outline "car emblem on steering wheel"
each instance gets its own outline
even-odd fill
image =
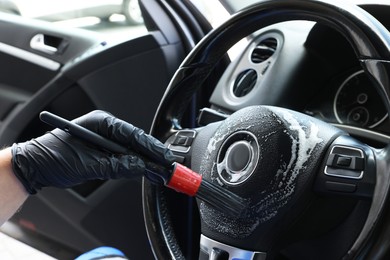
[[[227,185],[237,185],[242,183],[250,177],[256,168],[259,160],[259,144],[255,135],[247,131],[237,131],[225,140],[220,149],[217,158],[217,170],[220,177]]]

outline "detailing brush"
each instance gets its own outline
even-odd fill
[[[222,187],[214,184],[203,179],[201,175],[184,166],[177,162],[173,163],[171,168],[161,166],[151,161],[143,156],[141,156],[145,163],[148,177],[153,179],[154,182],[163,183],[165,186],[190,196],[195,196],[211,205],[215,208],[224,213],[238,218],[242,216],[248,206],[249,201]],[[128,154],[133,153],[126,148],[98,134],[75,123],[43,110],[40,115],[40,119],[44,122],[52,126],[60,129],[74,136],[89,142],[99,147],[111,152],[121,154]]]

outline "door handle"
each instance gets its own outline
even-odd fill
[[[40,33],[41,34],[38,34],[33,37],[32,38],[30,42],[30,47],[33,49],[49,54],[54,54],[58,52],[58,48],[55,47],[47,44],[45,42],[45,35]]]

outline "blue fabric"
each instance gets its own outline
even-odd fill
[[[115,248],[103,246],[104,247],[99,247],[83,254],[76,258],[75,260],[87,260],[100,259],[104,259],[104,257],[114,257],[116,256],[121,257],[125,257],[125,255],[119,250]]]

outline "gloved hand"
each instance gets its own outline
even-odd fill
[[[112,154],[67,133],[59,129],[55,129],[42,136],[23,143],[17,143],[12,146],[12,166],[15,174],[30,194],[34,194],[43,187],[50,186],[64,188],[70,187],[94,179],[110,179],[139,177],[146,174],[144,157],[164,166],[170,166],[174,161],[174,157],[171,151],[155,138],[146,134],[140,129],[103,111],[97,110],[73,120],[78,124],[121,145],[128,147],[131,152],[127,154]]]

